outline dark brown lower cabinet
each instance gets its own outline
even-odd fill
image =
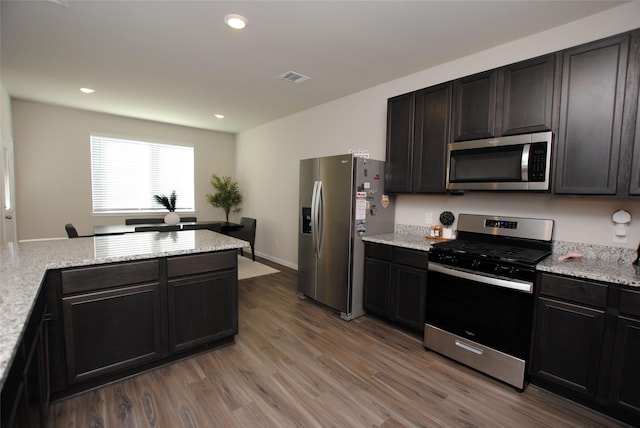
[[[22,341],[18,346],[18,350],[4,383],[0,399],[1,403],[1,411],[0,416],[2,428],[35,427],[41,427],[46,426],[46,422],[50,391],[49,386],[49,371],[47,322],[48,314],[44,299],[40,296],[37,300],[32,316],[27,325]]]
[[[530,369],[531,382],[566,397],[636,426],[640,426],[640,328],[640,292],[626,287],[551,274],[539,273],[538,280],[535,321]]]
[[[237,282],[237,257],[235,249],[218,252],[64,269],[47,276],[48,298],[57,309],[54,313],[51,348],[59,358],[51,377],[53,381],[53,395],[56,399],[140,372],[191,354],[232,342],[238,331]]]
[[[168,284],[169,298],[169,332],[170,352],[176,352],[181,351],[237,333],[237,311],[233,306],[237,304],[236,281],[235,272],[226,272],[193,276],[186,278],[170,280]],[[226,305],[219,305],[222,301]]]
[[[406,329],[417,332],[424,332],[424,327],[427,278],[427,252],[404,248],[394,247],[382,244],[365,243],[364,293],[364,307],[365,311],[386,319]]]
[[[612,376],[612,389],[611,400],[616,410],[624,413],[635,415],[636,426],[640,426],[640,291],[624,289],[621,294],[619,314],[617,323]]]
[[[604,310],[585,307],[542,297],[538,299],[537,316],[537,331],[534,357],[532,361],[532,369],[537,376],[564,387],[588,398],[595,399],[597,390],[598,374],[604,327]]]
[[[63,298],[62,302],[68,382],[71,384],[112,373],[147,362],[160,359],[162,355],[160,289],[159,282],[118,288],[111,290],[89,292]]]

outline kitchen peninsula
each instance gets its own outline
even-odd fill
[[[11,244],[0,249],[0,386],[2,390],[2,426],[10,410],[29,421],[38,417],[38,403],[19,403],[21,396],[33,398],[34,394],[28,391],[32,382],[43,384],[43,401],[47,403],[49,388],[53,396],[62,396],[107,382],[194,352],[232,342],[237,330],[237,249],[247,244],[242,240],[206,230],[173,232],[147,232],[122,235],[24,242]],[[29,374],[32,364],[34,375]]]

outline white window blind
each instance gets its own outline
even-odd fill
[[[94,214],[117,213],[166,212],[168,211],[154,200],[153,195],[157,194],[169,196],[174,189],[177,195],[176,211],[194,211],[194,151],[193,147],[139,141],[92,134],[90,138],[93,210]]]

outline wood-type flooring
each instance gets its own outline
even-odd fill
[[[485,427],[612,427],[625,425],[531,385],[521,394],[509,386],[424,349],[420,337],[402,331],[369,315],[347,322],[326,308],[307,300],[299,300],[296,290],[296,271],[264,260],[259,261],[276,267],[280,273],[239,281],[239,332],[233,344],[52,404],[50,408],[49,427],[171,427]]]

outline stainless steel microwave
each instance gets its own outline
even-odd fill
[[[552,132],[537,133],[461,142],[449,143],[448,148],[447,175],[446,184],[447,190],[527,190],[544,191],[549,190],[549,182],[552,139]]]

